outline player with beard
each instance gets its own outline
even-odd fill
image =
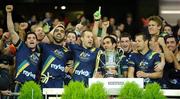
[[[69,58],[69,51],[64,47],[63,46],[63,41],[65,37],[65,31],[64,26],[59,24],[48,34],[50,36],[48,36],[51,42],[50,44],[41,43],[39,44],[42,52],[42,63],[41,78],[41,82],[42,88],[62,88],[64,84],[65,72],[65,67],[67,62]],[[51,35],[52,34],[54,35]]]
[[[16,68],[15,81],[16,85],[15,88],[15,92],[18,92],[20,88],[21,85],[27,81],[35,81],[39,80],[37,78],[39,62],[40,53],[37,49],[37,38],[36,34],[32,32],[28,33],[27,34],[25,37],[25,42],[21,41],[17,33],[15,32],[13,23],[12,19],[12,15],[13,7],[12,5],[8,5],[6,6],[7,18],[7,25],[8,29],[11,34],[13,44],[14,44],[17,50],[16,55]]]

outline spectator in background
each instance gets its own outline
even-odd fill
[[[111,28],[112,26],[112,28],[113,33],[116,29],[116,24],[115,26],[116,21],[114,17],[110,17],[112,18],[109,18],[109,24]]]
[[[177,32],[180,27],[180,19],[177,20],[177,25],[175,26],[173,26],[173,33],[177,33]],[[175,34],[175,36],[176,36],[176,35]]]
[[[53,28],[59,24],[63,24],[63,25],[65,24],[61,22],[59,18],[54,18],[53,22],[52,23],[52,28]]]
[[[36,15],[32,15],[29,21],[28,20],[28,24],[31,26],[34,25],[38,23],[37,16]]]
[[[127,14],[125,24],[125,32],[130,33],[133,40],[134,40],[135,35],[137,30],[136,26],[135,26],[132,14]]]
[[[169,35],[173,35],[172,26],[168,24],[163,27],[163,32],[167,33]]]
[[[114,31],[114,35],[115,33],[118,37],[119,38],[120,38],[122,33],[123,33],[125,29],[125,25],[122,23],[121,23],[117,25],[117,29]]]
[[[52,25],[52,15],[54,15],[50,12],[46,12],[45,15],[45,20],[44,18],[43,23],[48,23],[51,27]]]
[[[123,23],[121,23],[117,26],[117,30],[121,31],[119,32],[122,33],[125,31],[125,24]]]
[[[141,20],[140,25],[141,23],[141,26],[140,31],[144,33],[149,36],[150,36],[148,29],[148,26],[149,22],[148,18],[142,17]]]

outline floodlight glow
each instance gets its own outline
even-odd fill
[[[66,6],[62,5],[64,6],[61,6],[61,9],[64,10],[66,9]]]
[[[180,10],[163,10],[162,9],[161,14],[180,14]]]

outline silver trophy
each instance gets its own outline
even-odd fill
[[[121,48],[119,48],[115,51],[104,51],[103,53],[105,56],[105,60],[104,67],[106,72],[105,75],[106,78],[111,77],[117,77],[121,74],[120,67],[120,62],[122,59],[124,55],[124,50]]]

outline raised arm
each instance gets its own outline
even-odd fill
[[[100,40],[101,42],[101,37],[98,37],[99,26],[101,18],[101,7],[99,7],[99,9],[93,14],[94,20],[94,25],[92,31],[94,38],[94,44],[96,48],[99,48],[101,43]]]
[[[20,22],[19,29],[18,30],[20,39],[24,41],[25,39],[26,32],[25,31],[28,27],[28,23],[24,22],[22,22],[21,24]]]
[[[96,11],[93,15],[94,19],[94,23],[93,28],[92,30],[93,34],[97,36],[98,34],[99,27],[99,23],[101,18],[101,7],[99,7],[98,11]]]
[[[13,5],[8,5],[6,6],[7,18],[7,24],[8,30],[11,34],[13,44],[17,44],[18,40],[19,40],[19,36],[18,35],[15,31],[13,22],[12,17]]]
[[[53,34],[57,27],[61,26],[64,27],[61,23],[57,25],[49,32],[43,31],[45,32],[50,42],[51,43],[55,43],[55,41],[53,37]],[[50,27],[48,26],[47,24],[46,28]],[[44,28],[42,29],[44,30]]]
[[[109,21],[104,21],[106,22],[102,22],[102,31],[101,38],[103,39],[107,34],[107,29],[109,26]]]

